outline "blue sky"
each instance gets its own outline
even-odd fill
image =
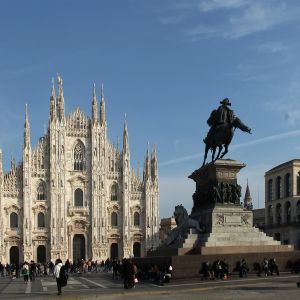
[[[139,162],[143,163],[147,143],[156,144],[159,164],[161,203],[161,217],[172,215],[175,205],[181,203],[189,209],[192,205],[193,182],[186,177],[202,164],[203,140],[208,130],[206,121],[211,111],[219,105],[219,101],[226,97],[230,98],[235,112],[253,131],[252,136],[237,131],[227,157],[242,161],[248,165],[240,173],[239,181],[244,193],[247,177],[255,207],[262,207],[264,203],[264,172],[281,162],[300,157],[300,62],[299,57],[300,1],[268,0],[194,0],[184,1],[168,0],[76,1],[72,0],[52,1],[4,1],[0,1],[0,146],[3,150],[5,170],[9,168],[11,154],[20,162],[23,138],[24,108],[28,102],[32,141],[35,146],[48,120],[51,79],[58,71],[63,78],[66,112],[71,112],[79,105],[89,116],[91,111],[92,86],[95,81],[99,96],[101,83],[104,83],[109,134],[110,139],[115,143],[122,134],[124,114],[127,113],[132,164],[136,168]]]

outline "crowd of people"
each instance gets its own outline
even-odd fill
[[[217,259],[212,265],[209,261],[203,263],[199,271],[202,280],[211,280],[220,279],[225,280],[229,278],[232,274],[229,270],[229,266],[224,258],[224,260]],[[279,277],[279,269],[275,258],[268,259],[264,257],[262,263],[254,263],[253,269],[257,274],[259,276],[263,275],[268,276],[276,274]],[[250,270],[244,258],[236,263],[236,267],[233,268],[233,272],[237,272],[240,277],[242,278],[247,276]]]
[[[79,260],[75,263],[68,259],[63,264],[68,274],[79,275],[86,273],[96,273],[105,272],[112,273],[112,279],[115,280],[121,277],[124,281],[124,288],[134,288],[135,284],[140,280],[153,282],[161,285],[170,280],[172,272],[172,266],[168,265],[144,264],[146,263],[138,264],[134,263],[132,259],[125,259],[121,260],[108,258],[99,262],[100,261],[86,260]],[[34,281],[36,277],[54,276],[56,264],[50,261],[47,263],[37,263],[32,260],[32,261],[19,264],[11,263],[13,264],[2,264],[0,261],[0,276],[3,277],[17,278],[22,277],[24,278],[24,283],[28,283],[29,281]]]

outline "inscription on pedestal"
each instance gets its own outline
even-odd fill
[[[241,216],[239,215],[226,215],[225,218],[225,222],[229,224],[230,226],[230,224],[234,225],[241,224]]]

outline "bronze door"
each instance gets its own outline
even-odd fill
[[[73,239],[73,263],[77,264],[79,262],[77,261],[85,260],[85,239],[84,235],[80,234],[76,234]]]

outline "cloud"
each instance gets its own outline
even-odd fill
[[[185,35],[187,35],[192,41],[195,40],[211,38],[221,38],[229,40],[242,38],[246,36],[275,28],[288,22],[297,21],[300,16],[300,7],[291,4],[281,0],[225,0],[206,0],[201,2],[193,1],[187,6],[179,5],[170,5],[169,10],[172,15],[162,18],[161,22],[165,24],[174,24],[180,21],[186,20],[190,23],[194,22],[194,26],[187,29],[182,29]],[[218,10],[225,10],[222,14],[218,13]],[[273,50],[279,51],[273,47]],[[190,19],[188,20],[188,15]]]
[[[162,17],[159,19],[162,24],[170,25],[171,24],[177,24],[182,22],[186,17],[183,15],[176,15],[172,16]]]
[[[300,130],[294,130],[287,132],[283,133],[269,136],[257,139],[243,143],[232,145],[231,148],[232,150],[237,149],[244,147],[271,142],[293,137],[298,136],[300,135]],[[166,161],[159,163],[159,167],[161,167],[175,164],[196,159],[200,158],[198,157],[203,157],[204,153],[197,153],[199,154],[194,154]]]
[[[247,0],[207,0],[205,1],[201,1],[199,5],[199,9],[202,11],[206,12],[213,11],[219,9],[230,9],[239,8],[246,5],[251,1]]]
[[[287,47],[280,42],[276,42],[272,41],[274,42],[270,42],[262,44],[258,46],[257,47],[258,52],[265,53],[279,53],[284,51],[287,50]]]
[[[267,2],[253,3],[243,11],[242,15],[237,15],[229,17],[229,27],[227,31],[223,32],[223,37],[230,39],[237,39],[256,32],[263,31],[270,29],[278,25],[286,22],[291,21],[299,17],[299,10],[298,12],[288,8],[284,2],[280,2],[277,6],[270,2],[265,1]]]
[[[293,125],[297,124],[300,120],[300,87],[299,74],[292,79],[289,83],[287,88],[281,87],[284,92],[282,96],[267,102],[264,105],[265,110],[270,112],[271,111],[275,112],[284,117],[284,121],[289,125]]]

